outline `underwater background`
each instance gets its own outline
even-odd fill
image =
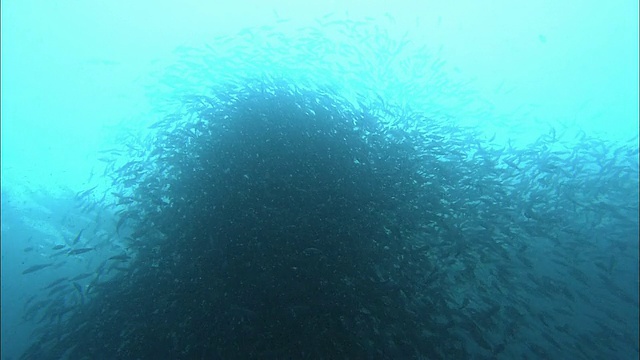
[[[305,3],[242,1],[221,5],[203,1],[165,2],[25,1],[2,4],[2,359],[342,359],[511,359],[637,359],[638,355],[638,2],[496,2],[366,1]]]

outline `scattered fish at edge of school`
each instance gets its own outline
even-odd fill
[[[83,228],[78,234],[74,240],[73,241],[73,245],[76,245],[79,241],[84,230]]]
[[[38,271],[39,270],[43,269],[52,265],[54,264],[52,263],[48,263],[44,264],[41,264],[32,266],[23,271],[22,274],[26,274]]]
[[[88,277],[94,274],[92,273],[82,273],[84,274],[80,274],[69,280],[72,281],[77,281]]]
[[[94,248],[80,248],[78,249],[69,250],[68,255],[76,255],[88,252],[94,250]]]
[[[109,258],[109,260],[115,260],[126,261],[130,259],[130,256],[129,256],[125,254],[121,255],[116,255]]]
[[[47,287],[43,288],[44,289],[42,290],[51,288],[59,284],[68,279],[67,277],[63,277],[56,280],[49,284]]]

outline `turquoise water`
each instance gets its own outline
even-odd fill
[[[62,2],[54,4],[31,2],[5,5],[3,17],[3,150],[4,184],[19,183],[24,176],[36,186],[47,186],[51,181],[80,187],[94,163],[85,156],[112,140],[110,129],[125,120],[130,124],[134,116],[147,110],[148,77],[155,63],[165,60],[177,46],[202,46],[218,35],[232,35],[245,28],[272,24],[279,19],[292,19],[280,27],[285,31],[306,26],[322,27],[314,20],[331,12],[338,18],[362,19],[373,16],[394,36],[407,35],[414,47],[425,46],[432,59],[426,59],[425,67],[435,65],[440,76],[465,85],[461,89],[448,91],[437,105],[448,115],[493,129],[518,128],[498,140],[545,128],[547,123],[576,125],[592,133],[617,139],[627,139],[637,133],[638,97],[637,5],[632,2],[613,4],[554,3],[497,2],[490,6],[470,1],[450,5],[407,2],[391,7],[380,2],[315,5],[293,5],[268,2],[221,9],[193,0],[182,6],[115,3],[103,4]],[[48,156],[43,162],[23,161],[44,155]],[[465,94],[474,93],[473,101]],[[59,163],[67,164],[61,172]]]

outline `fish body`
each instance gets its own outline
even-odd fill
[[[80,274],[70,280],[71,281],[77,281],[88,277],[94,274],[92,273],[82,273],[84,274]]]
[[[66,254],[70,255],[76,255],[88,252],[94,250],[94,248],[78,248],[80,249],[75,249],[71,250]]]
[[[84,230],[83,228],[78,234],[73,241],[73,245],[76,245],[79,241]]]
[[[67,253],[67,250],[62,250],[60,251],[59,251],[50,255],[50,257],[54,257]]]
[[[97,185],[87,190],[77,193],[76,196],[78,198],[83,198],[87,196],[96,188],[97,188]]]
[[[63,277],[63,278],[58,279],[49,284],[47,287],[43,288],[44,289],[48,289],[53,287],[67,280],[67,277]]]
[[[128,212],[123,212],[121,217],[118,222],[116,226],[116,232],[120,237],[120,231],[123,225],[131,218],[132,214],[133,213],[126,211]]]
[[[74,286],[76,290],[79,295],[81,304],[84,304],[85,301],[84,296],[83,289],[81,285],[76,282],[74,282],[73,285]]]
[[[82,286],[76,282],[73,282],[73,285],[76,290],[77,290],[80,295],[83,295]]]
[[[48,296],[51,296],[62,291],[67,289],[69,286],[69,284],[67,283],[63,283],[61,284],[56,286],[52,288],[48,294]]]
[[[116,255],[109,258],[109,260],[113,260],[126,261],[130,259],[130,256],[129,256],[125,254],[121,255]]]
[[[43,269],[52,265],[54,264],[52,263],[48,263],[44,264],[40,264],[32,266],[23,271],[22,274],[26,274],[38,271],[39,270]]]

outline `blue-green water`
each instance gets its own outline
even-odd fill
[[[405,3],[392,8],[357,3],[299,8],[270,4],[209,8],[193,1],[179,7],[153,4],[38,4],[34,2],[2,6],[2,356],[6,358],[236,358],[627,358],[638,357],[638,88],[637,5],[525,4],[480,5],[469,1],[452,6]]]

